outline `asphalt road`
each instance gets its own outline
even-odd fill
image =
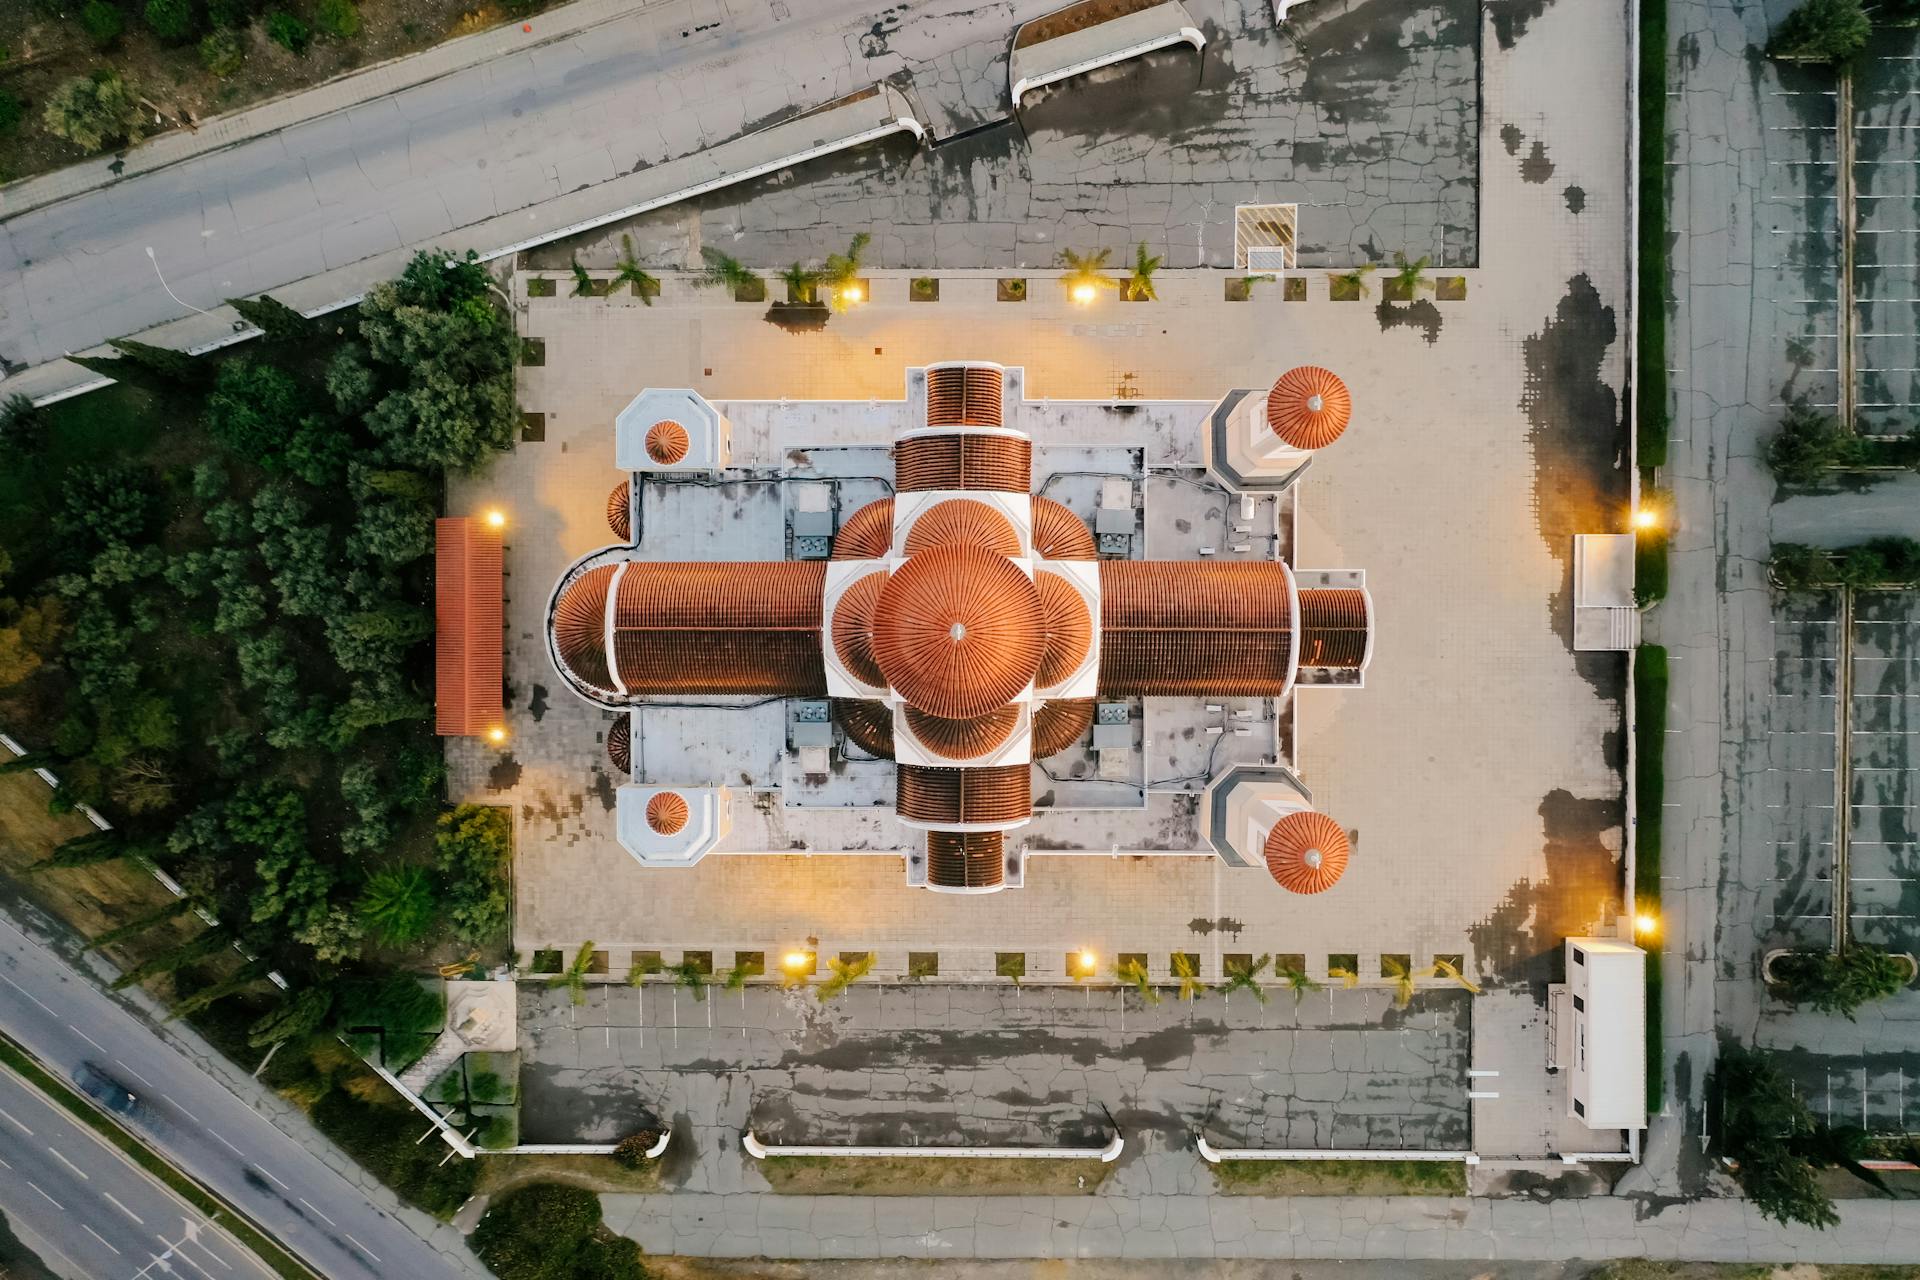
[[[0,917],[0,1026],[52,1071],[71,1080],[84,1063],[92,1063],[136,1093],[138,1101],[128,1124],[174,1164],[213,1189],[328,1277],[427,1280],[485,1274],[469,1257],[449,1258],[222,1084],[6,917]],[[51,1180],[57,1161],[47,1155],[33,1174],[9,1172],[0,1180],[0,1205],[41,1231],[42,1214],[27,1215],[36,1193],[13,1185],[29,1175],[67,1209],[78,1193]],[[0,1157],[14,1162],[14,1153],[0,1145]],[[159,1228],[177,1239],[178,1225]],[[0,1139],[27,1138],[17,1131]],[[175,1275],[196,1273],[176,1266]]]
[[[15,1075],[0,1069],[0,1209],[49,1266],[80,1276],[101,1278],[159,1273],[219,1275],[237,1280],[271,1279],[274,1273],[191,1207]]]

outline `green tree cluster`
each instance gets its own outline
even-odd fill
[[[494,1201],[469,1239],[475,1254],[502,1280],[645,1280],[646,1273],[637,1244],[604,1228],[598,1195],[586,1189],[552,1183],[534,1183],[512,1191]]]
[[[1920,587],[1920,541],[1900,538],[1880,538],[1845,548],[1827,550],[1794,543],[1780,543],[1774,545],[1769,565],[1772,578],[1779,587],[1790,592],[1806,592],[1841,586],[1863,589],[1885,586],[1913,588]]]
[[[1825,63],[1843,63],[1849,61],[1864,48],[1871,34],[1871,23],[1860,0],[1804,0],[1774,31],[1766,45],[1769,56],[1788,60]]]
[[[1709,1099],[1717,1104],[1717,1128],[1712,1139],[1719,1154],[1729,1160],[1742,1189],[1763,1215],[1786,1224],[1796,1222],[1823,1229],[1839,1224],[1838,1214],[1816,1176],[1819,1169],[1838,1166],[1877,1186],[1881,1180],[1858,1164],[1867,1136],[1857,1129],[1836,1129],[1817,1124],[1794,1089],[1768,1054],[1733,1043],[1724,1043],[1709,1084]]]
[[[102,68],[87,76],[70,78],[56,87],[42,109],[42,125],[49,134],[71,142],[88,153],[100,151],[112,143],[136,144],[141,140],[143,114],[137,89],[114,71]]]
[[[505,925],[507,913],[506,870],[511,851],[511,822],[507,809],[475,805],[463,805],[440,817],[436,837],[437,865],[444,883],[444,901],[456,936],[462,941],[474,945],[495,939]]]
[[[1775,993],[1793,1003],[1807,1005],[1817,1011],[1840,1014],[1851,1020],[1860,1005],[1895,995],[1914,978],[1906,960],[1875,946],[1855,944],[1838,954],[1824,949],[1801,949],[1775,959],[1772,968]]]

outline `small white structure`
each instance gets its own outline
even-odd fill
[[[1575,536],[1574,601],[1574,649],[1584,651],[1629,650],[1639,643],[1640,619],[1635,600],[1636,535],[1628,534],[1580,534]]]
[[[645,388],[615,417],[615,467],[624,472],[661,473],[722,470],[731,464],[732,424],[707,400],[691,389]]]
[[[1567,982],[1550,987],[1550,1065],[1570,1072],[1569,1113],[1593,1130],[1638,1129],[1646,1127],[1646,1067],[1645,951],[1629,942],[1614,938],[1570,937],[1564,942]]]
[[[629,783],[616,790],[616,831],[619,842],[644,866],[690,866],[716,846],[731,830],[730,796],[726,787],[670,787]]]

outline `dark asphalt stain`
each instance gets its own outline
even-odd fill
[[[593,770],[593,782],[589,792],[602,803],[604,812],[611,813],[615,810],[617,801],[616,788],[609,774],[597,768]]]
[[[1219,141],[1218,128],[1237,107],[1230,90],[1237,74],[1228,53],[1231,45],[1210,22],[1202,24],[1209,41],[1197,58],[1190,46],[1183,45],[1122,63],[1091,76],[1081,75],[1027,94],[1018,115],[1029,134],[1048,131],[1096,140],[1118,134],[1152,137],[1174,146],[1203,144]]]
[[[524,1060],[521,1069],[521,1141],[535,1143],[555,1141],[613,1141],[644,1128],[660,1128],[660,1122],[649,1103],[624,1080],[625,1071],[612,1072],[613,1078],[581,1087],[577,1081],[578,1073],[546,1063]]]
[[[1435,345],[1443,323],[1443,316],[1436,304],[1429,298],[1402,305],[1382,301],[1375,306],[1376,319],[1383,333],[1403,326],[1420,331],[1427,345]]]
[[[523,773],[523,766],[512,756],[508,754],[490,768],[488,778],[489,789],[496,791],[507,791],[517,786]]]
[[[1502,126],[1500,134],[1503,146],[1509,156],[1516,156],[1525,138],[1524,132],[1517,126],[1510,123]]]
[[[1487,0],[1486,10],[1493,21],[1495,36],[1502,50],[1512,49],[1519,38],[1524,35],[1530,22],[1545,12],[1553,0]]]
[[[1583,935],[1591,924],[1611,920],[1621,909],[1618,859],[1605,843],[1610,834],[1616,843],[1624,821],[1623,796],[1583,799],[1557,788],[1544,798],[1539,808],[1544,830],[1545,877],[1539,881],[1524,879],[1513,885],[1491,915],[1469,928],[1478,969],[1485,979],[1503,984],[1527,986],[1538,1003],[1545,1006],[1547,983],[1563,980],[1562,943],[1566,937]]]
[[[1528,156],[1520,165],[1520,173],[1524,181],[1531,184],[1543,184],[1551,178],[1556,167],[1548,157],[1543,143],[1536,139]]]
[[[1586,203],[1586,194],[1582,188],[1576,185],[1570,185],[1564,189],[1563,196],[1567,208],[1574,216],[1583,213]]]
[[[541,721],[549,707],[548,694],[548,689],[543,685],[536,683],[532,686],[532,693],[529,708],[529,714],[536,723]]]

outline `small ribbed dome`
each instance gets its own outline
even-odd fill
[[[1348,425],[1351,409],[1350,393],[1341,378],[1324,368],[1305,366],[1291,370],[1280,377],[1268,393],[1266,411],[1269,427],[1288,445],[1300,450],[1314,450],[1325,447],[1339,438]]]
[[[606,739],[606,748],[609,759],[618,773],[631,775],[631,718],[624,713],[609,727]]]
[[[1004,515],[988,504],[972,499],[951,499],[939,502],[922,512],[914,521],[906,536],[905,554],[913,555],[937,546],[958,545],[977,547],[1004,556],[1018,556],[1021,551],[1019,535]]]
[[[561,659],[578,678],[599,688],[610,688],[611,682],[606,653],[605,634],[608,589],[615,569],[609,564],[586,571],[569,583],[555,604],[552,627],[555,645]]]
[[[1095,714],[1095,700],[1091,698],[1079,699],[1051,699],[1039,705],[1032,715],[1032,753],[1036,759],[1052,756],[1072,746],[1084,738],[1092,726]]]
[[[690,437],[685,427],[673,420],[661,420],[650,427],[645,440],[645,449],[650,459],[660,465],[673,465],[684,459],[690,449]]]
[[[1041,602],[1045,632],[1043,655],[1035,676],[1036,687],[1045,687],[1058,684],[1072,674],[1088,654],[1092,639],[1092,623],[1086,603],[1073,585],[1059,575],[1040,571],[1034,578]]]
[[[1019,720],[1019,707],[1009,704],[976,718],[956,720],[933,716],[910,706],[905,709],[905,719],[915,738],[929,751],[946,759],[957,760],[973,759],[999,748],[1011,738]]]
[[[1350,857],[1350,844],[1347,834],[1333,819],[1319,812],[1301,811],[1283,817],[1270,832],[1264,846],[1265,860],[1271,875],[1280,886],[1298,894],[1315,894],[1328,889],[1341,878]]]
[[[872,700],[834,699],[832,713],[850,742],[870,755],[889,760],[895,758],[893,711],[884,703]]]
[[[1035,553],[1043,558],[1057,560],[1096,560],[1097,552],[1093,536],[1085,521],[1064,505],[1047,497],[1037,496],[1032,499],[1033,542]]]
[[[606,511],[608,523],[615,536],[622,541],[631,541],[630,482],[624,480],[610,492]]]
[[[971,719],[996,709],[1018,695],[1031,681],[1042,656],[1044,637],[1039,595],[1031,580],[1007,558],[972,547],[946,545],[913,556],[890,577],[874,612],[873,649],[888,683],[905,701],[928,713],[950,719]]]
[[[885,572],[873,572],[855,581],[841,595],[835,605],[831,627],[831,634],[835,653],[853,676],[869,686],[886,687],[887,681],[874,657],[872,628],[874,609],[889,578]]]
[[[893,499],[889,497],[872,501],[857,509],[840,527],[833,540],[831,558],[837,560],[885,558],[891,548]]]
[[[646,808],[646,820],[649,827],[656,833],[663,836],[673,836],[685,827],[690,815],[688,802],[676,792],[662,791],[650,798]]]

